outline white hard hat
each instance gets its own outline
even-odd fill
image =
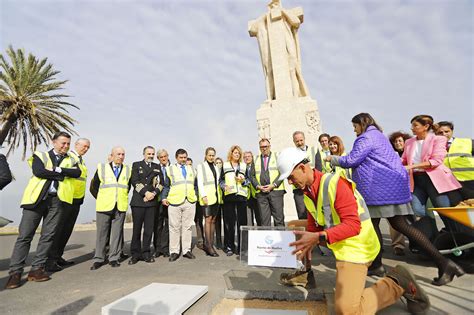
[[[295,147],[291,147],[283,150],[279,154],[277,162],[278,168],[280,175],[279,180],[283,180],[289,176],[295,167],[297,165],[305,159],[307,158],[306,152],[299,149]]]

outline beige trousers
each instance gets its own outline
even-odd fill
[[[359,264],[347,262],[336,261],[336,268],[337,272],[336,277],[335,302],[336,314],[374,314],[379,310],[395,303],[402,295],[404,291],[401,287],[397,285],[395,281],[387,277],[382,278],[370,287],[365,288],[367,272],[369,264]]]
[[[191,203],[186,200],[183,204],[177,206],[169,205],[168,210],[169,236],[169,248],[170,254],[179,254],[180,250],[180,241],[181,239],[182,254],[185,254],[189,251],[191,251],[192,235],[192,225],[194,224],[195,208],[196,210],[195,203]]]

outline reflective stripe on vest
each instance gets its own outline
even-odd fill
[[[79,167],[81,171],[81,174],[79,178],[75,178],[73,179],[74,193],[74,199],[82,199],[85,195],[86,188],[87,172],[87,168],[84,162],[84,160],[82,160],[82,164],[78,155],[73,152],[69,152],[71,157]]]
[[[167,199],[171,205],[179,205],[184,203],[186,199],[191,203],[197,202],[197,198],[194,187],[195,175],[194,169],[190,166],[185,166],[186,170],[186,178],[184,178],[182,173],[181,166],[172,165],[167,167],[167,174],[170,180],[170,190]]]
[[[332,172],[332,168],[330,162],[327,162],[323,159],[327,156],[326,155],[323,150],[318,150],[319,152],[320,161],[322,166],[322,170],[320,170],[324,173],[330,173]]]
[[[339,174],[344,173],[344,178],[349,179],[353,178],[352,177],[352,169],[350,168],[344,168],[340,166],[335,166],[332,171],[333,173],[337,173]],[[345,156],[347,155],[344,151],[341,155],[341,156]]]
[[[236,171],[233,167],[230,162],[225,162],[223,165],[223,170],[224,174],[225,184],[229,189],[223,193],[226,195],[235,194],[240,195],[246,198],[248,197],[248,188],[244,186],[236,181]],[[239,169],[238,174],[245,178],[246,163],[239,163]]]
[[[355,184],[349,181],[352,186],[352,190],[358,206],[358,212],[361,223],[360,233],[354,236],[328,245],[329,248],[332,249],[337,260],[358,263],[366,263],[372,261],[377,255],[380,249],[380,245],[375,230],[374,230],[366,204],[359,192],[355,188]],[[319,226],[324,226],[325,230],[329,229],[334,226],[340,224],[340,219],[334,206],[337,190],[337,185],[340,177],[345,177],[338,174],[324,174],[321,179],[317,200],[317,205],[305,194],[304,199],[305,205],[308,211],[313,217]]]
[[[279,170],[278,172],[277,162],[278,154],[274,152],[273,151],[269,157],[269,161],[267,166],[269,174],[270,180],[270,184],[272,184],[280,175]],[[255,162],[255,176],[257,181],[259,185],[261,185],[260,181],[260,177],[262,170],[263,159],[261,155],[258,155],[255,159],[254,164]],[[285,189],[284,185],[284,181],[282,181],[280,185],[273,190],[283,190]],[[260,193],[260,190],[256,189],[256,193]]]
[[[316,151],[315,147],[311,146],[308,146],[307,152],[307,156],[310,162],[311,168],[313,168],[315,167],[315,163]]]
[[[21,205],[29,205],[36,204],[43,188],[47,181],[46,179],[40,178],[32,175],[22,196]],[[58,198],[62,201],[67,203],[72,204],[73,198],[73,178],[65,177],[63,181],[58,181],[58,187],[57,192]],[[41,160],[45,167],[49,169],[53,169],[53,164],[48,152],[43,152],[35,151],[32,157],[29,158],[28,161],[29,166],[32,167],[33,159],[35,155]],[[61,162],[59,167],[64,168],[71,168],[73,165],[73,161],[68,154]]]
[[[455,138],[450,147],[447,155],[444,160],[445,165],[450,168],[456,178],[460,181],[467,181],[474,180],[474,159],[472,156],[472,140],[467,138]]]
[[[197,175],[198,181],[202,181],[202,185],[204,186],[205,195],[207,198],[208,205],[213,205],[220,202],[221,197],[222,199],[222,192],[217,184],[217,192],[216,189],[216,184],[213,173],[207,162],[199,164],[197,170]],[[199,201],[201,206],[205,205],[202,199],[205,196],[199,196]],[[218,172],[216,168],[216,175],[218,175]]]
[[[112,168],[109,163],[100,163],[97,167],[97,171],[100,183],[96,203],[96,212],[105,212],[113,210],[117,205],[117,209],[122,212],[126,212],[128,208],[128,199],[129,185],[128,185],[131,174],[131,168],[127,165],[122,165],[122,170],[118,179],[116,178]]]

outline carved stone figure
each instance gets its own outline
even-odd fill
[[[248,22],[248,29],[250,36],[256,37],[258,41],[262,64],[265,78],[267,99],[272,100],[309,96],[309,93],[301,72],[301,62],[299,41],[297,32],[303,20],[303,11],[301,7],[290,9],[283,9],[279,0],[272,0],[268,5],[268,12],[254,20]]]

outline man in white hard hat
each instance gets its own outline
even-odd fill
[[[380,250],[375,231],[372,225],[369,213],[362,197],[356,189],[354,184],[337,174],[329,173],[324,174],[316,169],[311,169],[306,153],[296,148],[287,148],[281,152],[278,158],[278,169],[280,173],[280,180],[287,178],[289,183],[303,190],[306,208],[309,213],[307,231],[293,231],[302,237],[289,245],[297,247],[293,253],[303,257],[308,257],[313,247],[319,244],[328,246],[333,252],[336,259],[336,274],[335,305],[337,314],[372,314],[394,303],[402,296],[406,297],[408,310],[412,313],[421,313],[426,311],[430,305],[429,298],[423,290],[416,282],[415,278],[408,269],[399,265],[389,272],[386,277],[379,279],[373,286],[365,288],[367,269]]]

